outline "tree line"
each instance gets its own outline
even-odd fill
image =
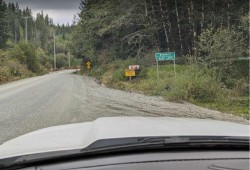
[[[10,3],[6,4],[3,0],[0,0],[0,72],[0,82],[8,81],[14,78],[25,77],[35,74],[42,74],[52,69],[53,69],[53,54],[54,50],[53,45],[53,32],[55,32],[56,38],[56,46],[57,64],[57,68],[68,67],[68,62],[69,46],[71,38],[70,33],[71,25],[55,25],[52,18],[49,17],[48,14],[44,14],[43,11],[36,14],[36,17],[33,17],[32,10],[28,7],[24,9],[20,9],[18,3]],[[72,65],[77,65],[78,61],[72,56]],[[26,40],[26,19],[27,21],[27,43]]]
[[[178,64],[184,64],[191,63],[215,69],[218,73],[218,77],[223,80],[231,76],[235,77],[234,84],[237,79],[236,77],[248,79],[248,60],[243,60],[248,57],[248,41],[249,43],[248,22],[249,10],[248,8],[249,0],[202,0],[198,1],[192,0],[125,0],[82,0],[80,6],[79,21],[73,30],[72,36],[74,40],[72,43],[72,50],[77,57],[84,58],[90,58],[97,66],[102,66],[118,59],[136,58],[138,61],[143,60],[145,64],[149,66],[155,64],[154,53],[173,51],[176,53]]]
[[[41,46],[45,50],[48,45],[49,41],[49,35],[52,30],[53,26],[54,28],[53,21],[48,15],[49,14],[44,15],[43,12],[37,14],[35,19],[33,18],[31,9],[28,8],[24,9],[20,9],[18,3],[14,4],[15,3],[10,3],[6,4],[3,0],[1,0],[0,3],[1,12],[0,19],[1,24],[0,27],[2,33],[1,36],[0,47],[1,49],[6,48],[11,44],[9,43],[17,43],[25,39],[25,17],[27,17],[27,30],[28,34],[27,35],[29,42],[33,42],[31,43]]]
[[[108,51],[111,55],[123,58],[128,56],[139,57],[151,50],[164,51],[174,51],[181,57],[188,54],[193,55],[197,54],[199,45],[199,36],[209,29],[221,30],[223,29],[241,32],[247,43],[248,39],[248,28],[245,24],[248,13],[248,0],[237,1],[235,0],[211,0],[207,1],[203,0],[198,1],[190,0],[185,1],[177,0],[140,0],[136,1],[128,0],[82,0],[80,7],[81,9],[79,16],[80,21],[76,30],[75,37],[77,39],[75,51],[80,55],[84,53],[90,56],[94,53],[102,52],[108,47]]]

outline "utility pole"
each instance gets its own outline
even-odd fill
[[[69,50],[69,69],[71,66],[71,55]]]
[[[53,31],[53,35],[54,43],[54,70],[56,70],[56,58],[55,45],[55,31]]]
[[[17,41],[17,32],[16,30],[17,28],[16,29],[17,25],[16,27],[17,24],[15,19],[15,41],[14,41],[16,45]]]
[[[25,34],[26,42],[27,44],[28,39],[27,41],[28,37],[27,39],[27,19],[31,17],[23,17],[25,20],[25,30],[26,36]]]

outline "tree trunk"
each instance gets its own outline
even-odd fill
[[[189,6],[188,8],[188,15],[189,27],[189,31],[192,32],[193,32],[192,26],[191,15],[191,11]],[[189,54],[193,53],[192,52],[192,50],[191,51],[190,48],[191,45],[191,50],[193,46],[193,35],[191,38],[191,43],[187,43],[190,44],[188,46]]]
[[[228,11],[227,9],[227,15],[228,23],[227,24],[229,30],[230,27],[230,17],[229,12],[230,8],[230,4],[229,0],[227,2]]]
[[[164,20],[163,9],[162,8],[162,4],[161,0],[159,0],[160,7],[162,20],[163,20],[163,26],[166,39],[166,44],[168,52],[170,50],[169,47],[169,39],[167,31],[166,24]]]
[[[148,15],[147,5],[146,1],[144,1],[145,13],[145,17],[149,16]]]
[[[214,26],[213,23],[214,25],[213,21],[215,20],[215,16],[214,12],[215,8],[214,10],[215,6],[215,0],[213,0],[213,4],[212,15],[211,26],[213,27]]]
[[[203,31],[204,25],[204,0],[202,0],[202,4],[201,9],[202,7],[202,13],[201,26],[201,33]]]
[[[155,45],[158,50],[159,51],[160,51],[159,44],[159,34],[157,30],[156,31],[157,39],[155,43]],[[152,0],[151,1],[151,6],[152,12],[154,15],[153,19],[156,23],[155,14],[155,10],[153,5]],[[150,18],[151,24],[152,26],[152,22]]]
[[[183,50],[182,37],[180,23],[178,11],[177,0],[175,0],[175,6],[176,14],[177,22],[179,37],[181,49],[181,57],[183,54]]]
[[[193,31],[192,29],[193,35],[193,49],[192,52],[193,50],[196,57],[196,51],[197,37],[197,32],[195,26],[194,20],[192,17],[192,25]],[[194,13],[194,10],[193,1],[191,0],[190,4],[191,6],[191,12]]]
[[[224,21],[224,17],[226,16],[222,15],[226,12],[225,8],[222,8],[221,11],[221,15],[222,17],[220,21],[220,29],[224,28],[223,27],[223,24],[225,26]],[[225,4],[224,0],[222,6],[226,5]],[[225,21],[226,25],[227,23],[227,21]]]

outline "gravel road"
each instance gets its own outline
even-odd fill
[[[187,103],[182,104],[167,102],[161,97],[154,97],[107,88],[100,85],[90,78],[72,74],[74,70],[68,70],[64,71],[56,72],[42,76],[25,79],[6,84],[0,86],[0,144],[13,138],[38,129],[50,126],[73,123],[91,121],[99,117],[112,116],[156,116],[187,117],[205,118],[223,120],[244,123],[248,123],[248,121],[240,117],[215,111],[210,110]]]

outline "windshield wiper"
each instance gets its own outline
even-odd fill
[[[99,150],[108,150],[114,148],[112,149],[127,148],[133,147],[142,148],[148,146],[157,146],[161,145],[165,148],[170,148],[175,149],[179,147],[180,146],[190,147],[191,146],[204,147],[213,144],[213,146],[215,145],[226,146],[233,146],[231,145],[238,146],[249,146],[249,137],[232,137],[224,136],[226,137],[216,136],[191,136],[193,137],[187,136],[173,136],[169,137],[148,137],[130,138],[108,139],[97,141],[92,144],[85,149],[81,150],[87,152]]]
[[[41,153],[21,156],[14,157],[0,160],[0,169],[5,169],[3,168],[12,169],[21,168],[37,164],[44,163],[52,161],[54,162],[59,161],[67,161],[78,158],[84,158],[87,156],[99,156],[103,154],[118,153],[126,152],[147,151],[157,150],[158,149],[168,151],[172,150],[185,151],[190,151],[186,149],[210,149],[243,150],[249,150],[249,137],[234,137],[200,136],[173,136],[169,137],[134,137],[128,138],[106,139],[100,140],[95,142],[87,147],[83,149],[79,149],[66,151],[58,151],[45,153]]]
[[[157,138],[143,138],[139,140],[142,143],[148,143],[161,142],[159,141],[164,142],[165,145],[180,144],[189,144],[187,145],[195,144],[193,145],[200,144],[214,144],[229,145],[233,144],[240,145],[249,145],[249,138],[241,137],[224,137],[218,136],[220,137],[214,136],[208,136],[210,137],[204,136],[185,137],[172,136],[174,137],[167,137],[161,138],[163,137]]]

